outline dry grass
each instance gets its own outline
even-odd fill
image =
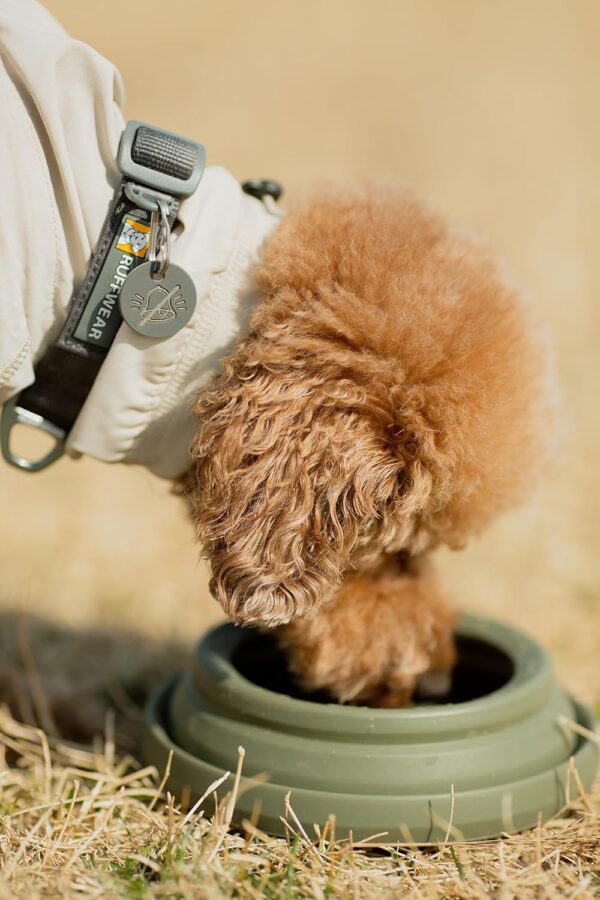
[[[594,897],[600,890],[600,790],[594,797],[579,799],[552,821],[526,835],[485,842],[420,848],[397,846],[382,853],[327,836],[298,827],[292,810],[287,812],[288,840],[270,839],[249,822],[241,833],[229,828],[233,797],[206,795],[202,806],[185,814],[161,787],[160,773],[151,767],[142,768],[133,757],[116,753],[113,726],[109,719],[104,738],[85,748],[47,737],[43,730],[19,724],[5,708],[0,712],[1,778],[1,897],[176,897],[180,898],[403,897]]]
[[[140,763],[139,748],[144,700],[158,681],[186,662],[186,645],[153,640],[134,632],[71,629],[39,618],[5,613],[0,620],[0,694],[11,704],[0,709],[0,897],[224,897],[458,897],[590,897],[600,894],[600,783],[592,797],[573,796],[570,805],[552,821],[524,835],[493,841],[426,847],[395,846],[392,850],[335,840],[335,827],[296,822],[292,808],[280,811],[287,822],[288,840],[270,838],[249,822],[241,833],[229,827],[235,798],[224,792],[233,779],[219,788],[219,800],[211,791],[192,811],[182,810],[164,788],[165,774]]]
[[[146,0],[142,14],[117,0],[95,4],[47,0],[47,5],[77,35],[117,61],[125,75],[129,115],[206,140],[211,161],[225,164],[241,178],[273,176],[296,188],[320,179],[394,175],[455,219],[487,234],[532,295],[553,329],[565,402],[565,442],[561,464],[534,505],[498,525],[465,553],[440,560],[458,603],[527,628],[552,651],[561,680],[587,702],[600,707],[600,618],[598,364],[600,329],[598,233],[600,134],[597,100],[600,87],[600,4],[595,0],[507,0],[498,4],[466,0],[311,0],[307,2]],[[189,820],[156,792],[161,776],[141,769],[137,755],[140,707],[151,686],[181,661],[191,639],[220,616],[209,598],[185,514],[167,487],[141,472],[65,460],[43,476],[27,477],[0,467],[0,698],[12,708],[0,720],[8,767],[0,777],[0,897],[110,896],[399,896],[588,897],[600,893],[600,793],[537,832],[499,842],[371,856],[347,845],[307,848],[304,840],[278,841],[230,834],[198,815]]]

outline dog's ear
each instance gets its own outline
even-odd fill
[[[345,569],[389,551],[420,552],[439,542],[457,546],[527,492],[544,459],[553,429],[552,396],[544,340],[527,307],[478,242],[454,230],[391,185],[369,186],[354,192],[325,193],[286,219],[269,240],[257,278],[263,297],[254,314],[250,332],[197,402],[199,432],[193,450],[197,465],[193,502],[199,535],[213,567],[213,591],[232,618],[276,625],[308,612],[334,592]]]
[[[404,434],[405,458],[398,454],[398,420],[394,421],[385,394],[369,385],[369,374],[343,373],[327,353],[320,363],[316,357],[276,359],[286,355],[281,342],[267,349],[264,341],[249,338],[225,364],[225,370],[200,397],[196,407],[200,428],[192,450],[197,464],[193,489],[193,511],[199,537],[212,567],[212,591],[232,619],[274,626],[310,612],[336,590],[344,571],[356,556],[380,555],[383,546],[404,545],[412,518],[411,513],[424,504],[429,488],[428,475],[409,458],[414,435]]]

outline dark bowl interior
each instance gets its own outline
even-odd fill
[[[508,683],[514,672],[514,666],[509,656],[493,644],[475,638],[458,635],[457,639],[458,661],[452,673],[451,686],[447,693],[434,697],[420,695],[418,691],[414,699],[414,705],[458,703],[474,700],[492,693]],[[248,630],[246,637],[240,643],[232,655],[232,664],[245,679],[267,690],[302,700],[321,703],[336,702],[327,692],[306,693],[288,670],[284,653],[279,649],[272,635]]]

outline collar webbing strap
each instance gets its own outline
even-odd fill
[[[173,226],[180,200],[192,194],[200,181],[205,166],[205,151],[203,145],[137,121],[129,121],[122,136],[116,161],[124,178],[117,189],[81,285],[72,298],[61,333],[36,366],[35,382],[3,406],[0,428],[0,442],[4,458],[10,465],[32,472],[44,469],[62,455],[66,439],[82,408],[122,321],[117,299],[127,276],[146,259],[149,243],[151,213],[159,208],[159,199],[167,205],[169,225]],[[15,424],[24,424],[46,432],[56,441],[51,451],[39,460],[25,459],[11,451],[11,432]]]

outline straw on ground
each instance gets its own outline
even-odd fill
[[[163,774],[139,765],[132,756],[115,754],[112,734],[101,745],[80,747],[49,737],[40,729],[18,723],[5,707],[0,712],[0,826],[0,897],[177,897],[181,898],[402,897],[430,898],[591,897],[600,895],[600,789],[587,799],[579,796],[558,817],[526,834],[487,842],[444,844],[434,847],[395,846],[387,851],[335,839],[335,823],[300,824],[293,810],[293,793],[282,812],[287,825],[288,839],[273,839],[262,833],[256,823],[248,822],[240,833],[230,827],[243,757],[242,752],[230,795],[217,781],[195,807],[185,812],[162,786]],[[220,800],[211,791],[220,788]]]

